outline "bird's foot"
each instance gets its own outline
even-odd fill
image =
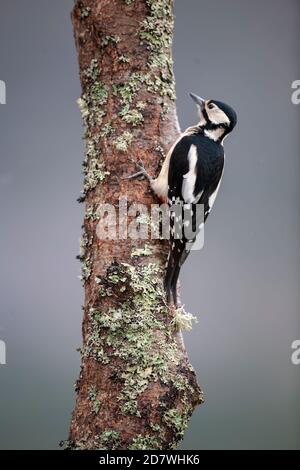
[[[151,177],[146,170],[142,161],[140,161],[135,163],[137,168],[139,169],[139,171],[133,174],[123,178],[124,179],[133,179],[138,177],[143,176],[149,180],[150,182],[152,179]]]

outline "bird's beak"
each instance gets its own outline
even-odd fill
[[[198,96],[193,93],[190,93],[190,96],[200,108],[201,112],[204,109],[205,105],[205,100],[202,98]]]

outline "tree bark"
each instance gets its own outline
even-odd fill
[[[120,197],[127,197],[128,208],[134,201],[149,206],[159,202],[151,192],[147,181],[121,179],[135,170],[134,162],[142,160],[150,174],[157,173],[167,150],[180,134],[176,112],[171,50],[173,29],[173,0],[82,0],[75,3],[72,18],[79,61],[82,94],[79,103],[85,125],[86,153],[84,164],[84,187],[81,199],[85,201],[85,214],[81,246],[82,278],[85,288],[82,359],[80,376],[76,385],[77,397],[67,447],[74,449],[174,449],[182,437],[194,407],[202,402],[202,394],[184,348],[179,327],[190,319],[180,310],[172,310],[166,305],[163,287],[163,272],[169,245],[163,240],[136,240],[128,238],[105,241],[97,235],[100,223],[99,204],[108,203],[120,209]],[[139,215],[132,212],[129,221],[135,220]]]

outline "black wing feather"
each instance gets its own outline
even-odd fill
[[[170,211],[170,250],[165,279],[165,287],[167,294],[168,302],[172,293],[174,304],[177,305],[177,285],[180,269],[188,256],[192,245],[196,239],[200,229],[197,225],[196,208],[196,204],[204,204],[204,223],[210,213],[209,198],[217,188],[223,173],[224,159],[223,147],[207,138],[201,134],[196,135],[184,136],[176,145],[171,155],[168,182],[169,186],[168,196],[169,206],[180,206],[181,210],[175,212],[175,216]],[[194,189],[195,202],[190,205],[192,213],[191,221],[193,231],[195,235],[191,240],[186,239],[182,230],[182,222],[184,218],[184,206],[186,202],[183,197],[182,190],[184,176],[189,172],[189,165],[188,156],[191,145],[195,145],[197,149],[196,179]],[[175,222],[177,216],[181,211],[181,216],[176,224]],[[200,198],[197,202],[197,196],[202,193]],[[182,237],[178,238],[177,230]]]

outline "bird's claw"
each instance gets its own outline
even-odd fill
[[[146,170],[142,161],[138,161],[140,162],[136,162],[135,164],[139,171],[133,174],[126,177],[121,178],[124,179],[132,179],[136,178],[140,176],[144,176],[145,177],[149,180],[151,179]]]

